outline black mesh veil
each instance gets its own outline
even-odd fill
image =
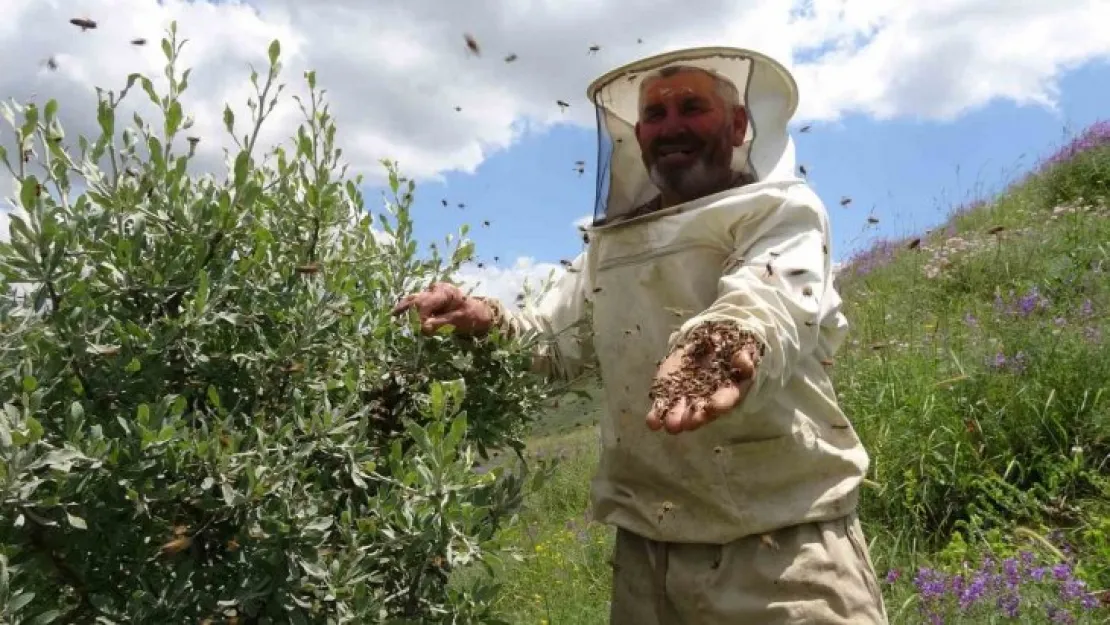
[[[797,106],[797,87],[788,70],[781,64],[762,54],[744,49],[715,47],[687,49],[654,56],[616,69],[595,80],[588,89],[587,96],[595,106],[598,137],[598,160],[594,217],[594,226],[600,225],[640,208],[660,194],[643,163],[634,130],[638,115],[640,87],[644,79],[667,67],[679,65],[707,70],[735,86],[740,104],[748,108],[749,124],[744,142],[733,151],[733,169],[759,181],[795,176],[793,146],[786,127]]]

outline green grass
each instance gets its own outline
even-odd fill
[[[850,341],[832,367],[841,403],[871,452],[870,487],[863,492],[861,516],[879,574],[899,578],[884,584],[892,620],[899,623],[925,622],[921,609],[930,597],[913,582],[920,569],[953,571],[965,561],[975,568],[988,554],[999,560],[1020,553],[1051,565],[1065,557],[1090,591],[1110,589],[1110,314],[1110,124],[1098,125],[997,198],[955,211],[949,222],[911,248],[910,240],[880,242],[850,262],[837,281],[853,328]],[[505,539],[522,554],[495,567],[504,590],[500,605],[510,623],[606,623],[612,529],[584,524],[590,479],[596,463],[599,402],[566,397],[539,423],[529,446],[529,457],[558,461],[553,477],[529,499],[519,523]],[[1057,587],[1026,577],[1020,588],[1021,622],[1047,622],[1046,605],[1062,605]],[[994,599],[981,602],[947,623],[1004,622]],[[1083,609],[1074,602],[1070,607],[1083,622],[1107,622],[1110,609]],[[1059,208],[1077,203],[1082,210]]]

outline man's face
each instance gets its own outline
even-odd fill
[[[729,107],[717,92],[711,75],[699,71],[682,71],[670,76],[653,79],[645,88],[640,105],[640,118],[635,128],[644,163],[655,183],[672,202],[684,202],[725,189],[732,179],[731,163],[733,148],[741,144],[746,130],[747,120],[743,107]]]

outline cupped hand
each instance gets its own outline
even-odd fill
[[[671,434],[696,430],[738,406],[750,389],[760,357],[757,344],[752,340],[737,342],[719,334],[705,333],[692,342],[673,351],[659,366],[652,388],[652,407],[646,418],[647,426],[654,431],[662,429]]]

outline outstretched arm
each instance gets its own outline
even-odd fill
[[[827,214],[821,201],[810,190],[798,187],[737,228],[735,250],[720,279],[717,298],[706,310],[686,321],[671,337],[671,355],[661,364],[653,394],[655,400],[647,421],[650,427],[675,433],[693,429],[737,407],[742,415],[756,410],[788,383],[804,357],[829,358],[839,347],[847,333],[848,322],[840,310],[841,300],[832,283]],[[714,380],[708,388],[703,381]]]

